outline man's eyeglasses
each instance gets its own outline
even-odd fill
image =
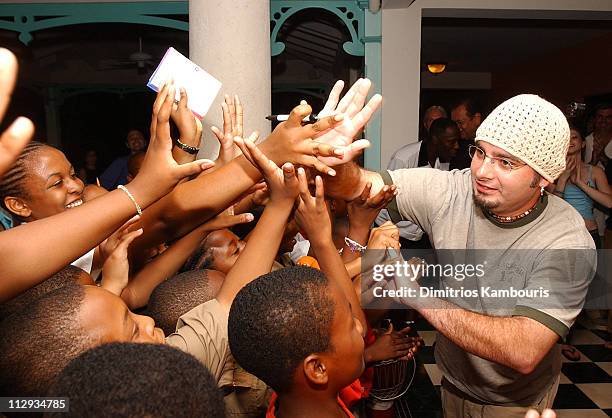
[[[518,169],[526,165],[525,163],[518,163],[502,157],[496,157],[488,156],[485,151],[481,148],[475,145],[469,145],[469,154],[471,159],[481,162],[488,158],[494,166],[498,167],[501,170],[507,172]]]

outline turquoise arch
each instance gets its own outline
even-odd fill
[[[313,0],[270,0],[270,19],[274,23],[274,27],[271,33],[271,55],[274,56],[278,55],[284,51],[285,47],[284,43],[277,41],[278,33],[283,24],[292,16],[301,11],[307,9],[318,8],[326,10],[338,16],[343,22],[347,28],[351,37],[351,41],[344,42],[343,48],[348,54],[356,56],[362,56],[366,53],[363,42],[365,18],[364,10],[359,6],[359,2],[352,0],[315,1]]]
[[[188,31],[188,22],[172,18],[173,15],[188,15],[188,2],[126,2],[124,3],[38,3],[8,4],[0,5],[0,29],[18,32],[20,41],[27,45],[33,38],[32,33],[41,30],[62,26],[91,23],[122,23],[141,24],[166,27],[184,31]]]

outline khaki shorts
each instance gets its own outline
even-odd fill
[[[555,382],[548,391],[538,403],[528,407],[519,407],[507,406],[487,405],[479,404],[460,397],[455,394],[450,392],[443,387],[441,388],[442,406],[444,414],[444,418],[524,418],[525,414],[528,409],[537,409],[540,413],[547,408],[551,408],[558,389],[560,376],[557,376]]]

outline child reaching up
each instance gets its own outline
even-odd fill
[[[331,236],[331,223],[324,203],[322,179],[316,176],[316,197],[310,195],[305,174],[301,169],[298,173],[300,184],[300,199],[296,215],[299,224],[308,236],[322,271],[300,266],[282,269],[260,277],[244,287],[236,296],[230,312],[228,326],[230,347],[234,357],[243,368],[261,379],[275,390],[277,396],[270,405],[267,417],[353,417],[347,407],[338,396],[339,392],[358,378],[364,370],[364,316],[343,263],[333,244]]]

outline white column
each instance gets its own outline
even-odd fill
[[[223,83],[220,94],[203,121],[204,129],[204,138],[199,156],[205,158],[216,158],[219,144],[210,130],[212,124],[222,129],[222,114],[220,106],[224,94],[238,94],[244,107],[244,124],[246,136],[256,129],[263,138],[270,132],[270,124],[264,117],[270,113],[271,103],[270,7],[269,0],[189,0],[189,36],[190,58]]]

